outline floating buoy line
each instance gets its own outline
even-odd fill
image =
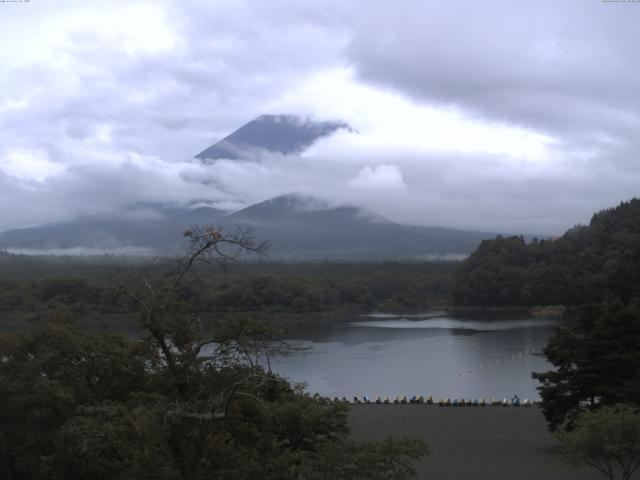
[[[524,407],[539,406],[539,401],[533,401],[526,398],[522,400],[516,395],[509,399],[505,398],[501,399],[491,398],[441,398],[436,400],[431,396],[415,396],[397,395],[393,397],[385,396],[378,396],[373,399],[365,395],[361,397],[357,396],[348,399],[346,396],[338,397],[322,397],[332,403],[369,404],[417,404],[436,405],[444,407],[485,407],[489,406],[516,407]],[[542,351],[534,348],[530,348],[505,356],[487,362],[474,369],[467,370],[457,374],[458,377],[468,376],[473,375],[479,371],[484,371],[508,365],[511,362],[521,360],[534,355],[541,355]],[[322,398],[317,395],[316,398]]]
[[[483,398],[442,398],[438,400],[434,400],[432,396],[415,396],[397,395],[391,398],[386,395],[384,397],[378,396],[372,399],[365,395],[363,397],[355,396],[351,399],[346,397],[335,397],[327,399],[332,403],[365,404],[416,404],[437,405],[443,407],[486,407],[490,406],[515,407],[530,407],[539,405],[539,401],[532,401],[526,398],[522,400],[515,394],[511,399],[503,398],[502,400],[494,398],[489,399]]]

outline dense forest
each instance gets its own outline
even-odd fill
[[[452,299],[454,304],[491,306],[506,305],[577,305],[598,302],[603,299],[610,281],[624,281],[631,259],[638,254],[640,246],[640,199],[636,198],[612,208],[594,214],[588,226],[576,226],[558,238],[527,242],[521,237],[504,237],[483,241],[476,251],[457,268],[452,281]]]
[[[192,275],[182,283],[178,296],[185,309],[204,316],[221,313],[260,312],[266,315],[384,311],[409,312],[452,305],[489,306],[578,305],[601,302],[611,281],[625,282],[628,268],[640,245],[640,199],[635,199],[595,214],[588,226],[576,226],[556,239],[527,241],[522,237],[504,237],[483,241],[475,252],[463,262],[382,262],[360,263],[334,262],[276,263],[249,257],[226,270],[209,265],[196,266]],[[74,316],[88,322],[118,318],[130,311],[129,300],[116,293],[114,286],[126,278],[150,279],[171,268],[172,261],[167,259],[152,261],[143,258],[93,257],[33,257],[0,253],[0,322],[19,324],[63,314]]]
[[[271,316],[299,317],[303,314],[321,314],[326,317],[341,313],[368,312],[375,310],[390,311],[411,311],[441,307],[449,303],[449,279],[456,264],[451,262],[309,263],[252,262],[236,262],[225,270],[212,265],[198,265],[181,284],[177,297],[184,311],[201,316],[205,321],[219,314],[250,312]],[[116,286],[135,279],[140,281],[159,278],[172,268],[174,261],[166,259],[151,262],[147,259],[128,259],[105,257],[80,258],[62,257],[34,257],[0,254],[0,321],[6,326],[27,325],[33,321],[64,315],[76,318],[84,325],[101,325],[108,321],[114,326],[126,322],[131,309],[130,300],[118,293]],[[307,317],[306,324],[310,325],[313,321]]]

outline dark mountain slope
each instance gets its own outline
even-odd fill
[[[340,129],[349,129],[348,124],[341,122],[318,122],[294,115],[262,115],[196,155],[195,158],[203,160],[230,159],[243,159],[252,158],[261,150],[284,154],[298,153],[310,146],[318,139],[329,135]]]
[[[353,260],[420,259],[458,257],[469,254],[482,240],[494,236],[488,233],[463,231],[433,227],[419,227],[398,225],[379,215],[365,209],[352,206],[332,207],[324,201],[313,197],[291,194],[277,197],[254,205],[229,215],[211,208],[198,208],[150,206],[123,214],[104,216],[82,217],[70,222],[12,230],[0,234],[0,248],[20,251],[37,250],[65,250],[77,248],[89,249],[94,253],[147,253],[169,255],[183,252],[186,247],[182,232],[191,226],[213,224],[231,232],[239,228],[249,229],[257,240],[270,242],[269,257],[276,259],[307,260],[330,259]]]
[[[238,226],[252,229],[257,238],[269,240],[271,247],[269,253],[274,257],[297,259],[415,259],[428,256],[463,255],[473,250],[482,239],[489,238],[491,234],[430,227],[410,227],[396,224],[383,217],[365,209],[350,206],[330,207],[323,201],[313,197],[292,194],[274,198],[222,218],[220,222],[229,228]]]

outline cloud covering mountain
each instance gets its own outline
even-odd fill
[[[254,1],[178,2],[173,0],[92,2],[64,1],[1,4],[0,28],[8,48],[0,51],[0,230],[96,214],[107,215],[140,202],[166,202],[180,206],[198,202],[216,209],[235,210],[294,190],[328,199],[332,205],[352,204],[378,212],[394,222],[487,230],[554,234],[590,217],[591,212],[637,194],[640,182],[638,97],[635,92],[640,75],[635,48],[640,39],[636,22],[640,4],[629,2],[512,2],[496,0],[474,3],[465,1],[339,2]],[[359,132],[341,129],[317,140],[305,150],[271,152],[257,161],[220,158],[206,165],[190,156],[260,115],[276,111],[309,115],[317,122],[341,120]]]
[[[419,227],[398,225],[375,213],[365,209],[348,205],[334,206],[316,197],[292,193],[267,200],[230,214],[207,207],[168,207],[161,205],[136,205],[119,214],[81,217],[72,221],[0,232],[0,248],[17,253],[160,255],[179,255],[189,246],[182,234],[185,230],[196,226],[213,225],[227,233],[247,232],[257,240],[269,244],[267,254],[271,259],[308,260],[458,259],[471,253],[483,239],[495,237],[490,233],[455,230],[435,227]]]

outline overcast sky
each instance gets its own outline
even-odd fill
[[[291,190],[321,196],[335,203],[356,203],[400,222],[506,232],[556,234],[577,223],[587,222],[593,212],[640,194],[640,3],[593,0],[481,1],[357,1],[205,0],[199,1],[33,0],[0,5],[0,230],[122,208],[140,201],[184,203],[198,201],[225,208],[238,208]],[[206,166],[192,160],[193,155],[262,113],[296,113],[322,120],[344,120],[359,132],[342,132],[318,143],[300,157],[272,157],[257,163],[222,161]]]

